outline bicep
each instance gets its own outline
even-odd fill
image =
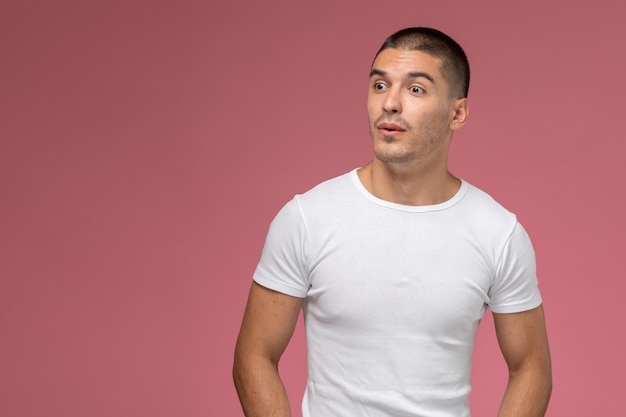
[[[528,368],[541,369],[549,372],[550,366],[550,357],[543,308],[541,306],[524,312],[503,314],[493,313],[498,343],[511,374],[519,372]]]
[[[237,351],[241,354],[249,354],[260,355],[269,359],[274,363],[277,364],[293,333],[304,298],[293,297],[267,288],[253,282],[251,287],[243,320],[237,343]]]

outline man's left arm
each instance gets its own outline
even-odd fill
[[[552,388],[551,362],[546,330],[543,308],[539,307],[524,312],[503,314],[493,313],[498,343],[508,367],[509,377],[507,388],[497,417],[544,417],[550,397]]]

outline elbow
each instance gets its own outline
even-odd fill
[[[550,398],[552,393],[553,387],[553,380],[552,375],[551,368],[549,367],[546,373],[545,380],[545,386],[546,398],[548,402]]]
[[[239,391],[252,380],[254,380],[259,377],[259,375],[268,370],[275,370],[277,373],[277,364],[258,352],[249,350],[236,348],[232,368],[232,376],[235,387]]]
[[[518,386],[528,393],[531,397],[536,399],[536,404],[543,404],[544,413],[550,400],[553,388],[552,370],[549,362],[540,365],[523,367],[514,371],[509,373],[509,384]]]
[[[544,375],[540,390],[540,396],[542,399],[543,407],[543,411],[545,415],[545,413],[549,404],[552,392],[553,386],[552,375],[549,369]]]
[[[548,352],[545,359],[538,368],[538,372],[541,374],[541,378],[543,382],[543,390],[545,394],[546,402],[547,403],[551,396],[553,388],[553,382],[552,369],[550,357]]]
[[[238,392],[241,389],[243,381],[245,381],[246,366],[245,363],[246,363],[245,359],[238,349],[236,349],[233,361],[232,370],[232,377],[234,385]]]
[[[240,391],[242,381],[245,377],[244,378],[245,360],[238,345],[235,349],[233,360],[232,369],[232,377],[234,385],[238,392]]]

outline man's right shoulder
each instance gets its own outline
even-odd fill
[[[355,188],[353,184],[352,175],[351,171],[324,181],[305,192],[297,195],[294,198],[303,203],[310,203],[308,202],[316,203],[322,201],[328,201],[329,198],[336,198],[350,192]]]

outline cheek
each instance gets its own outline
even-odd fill
[[[421,117],[428,125],[433,126],[438,126],[446,122],[448,118],[448,113],[447,109],[441,107],[435,108],[423,109],[421,113]]]
[[[367,107],[368,117],[370,122],[373,122],[378,116],[376,111],[377,107],[372,99],[368,98],[367,103]]]

